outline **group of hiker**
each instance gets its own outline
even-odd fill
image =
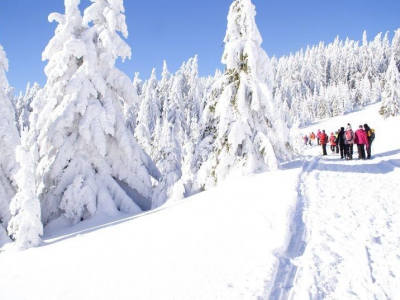
[[[375,130],[370,128],[368,124],[360,125],[358,129],[354,132],[350,124],[347,124],[346,130],[343,126],[336,131],[330,133],[330,137],[323,129],[322,131],[318,129],[317,133],[312,132],[308,135],[305,135],[303,138],[305,145],[322,145],[322,155],[327,155],[327,146],[329,143],[332,153],[340,153],[341,159],[352,160],[353,158],[353,152],[354,144],[357,144],[358,158],[363,160],[371,158],[371,149],[372,143],[375,137]]]

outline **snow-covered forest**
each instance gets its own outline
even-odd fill
[[[361,41],[336,39],[328,44],[311,45],[290,56],[269,58],[262,46],[262,38],[255,22],[256,9],[250,0],[236,0],[230,5],[222,59],[225,69],[216,71],[214,76],[200,77],[197,69],[202,59],[195,56],[184,62],[178,71],[170,72],[166,61],[159,73],[154,69],[149,79],[142,79],[137,72],[132,80],[115,66],[116,59],[130,59],[131,48],[124,40],[128,33],[124,13],[123,0],[94,0],[82,13],[78,7],[80,0],[65,0],[65,13],[52,13],[48,19],[58,23],[54,36],[43,51],[43,58],[48,61],[45,70],[47,81],[44,86],[28,83],[25,93],[17,95],[5,76],[8,66],[5,49],[0,47],[0,148],[3,154],[0,158],[0,246],[13,240],[19,249],[40,245],[44,227],[59,224],[69,226],[103,213],[113,215],[120,211],[133,214],[159,207],[167,201],[174,202],[215,186],[232,174],[249,174],[280,169],[282,163],[293,159],[297,153],[299,128],[318,119],[340,116],[378,102],[380,109],[375,112],[385,118],[400,115],[400,28],[393,33],[382,33],[369,40],[365,31]]]

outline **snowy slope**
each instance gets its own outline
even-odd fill
[[[284,170],[245,177],[230,178],[219,186],[173,205],[165,205],[158,209],[138,216],[120,215],[118,219],[102,215],[68,229],[46,229],[43,247],[15,253],[6,244],[0,253],[0,299],[280,299],[400,299],[400,178],[400,140],[396,131],[400,118],[383,121],[377,113],[378,105],[373,105],[359,112],[319,122],[301,130],[306,133],[321,128],[330,132],[350,122],[355,127],[366,122],[377,131],[373,149],[373,159],[368,161],[342,161],[336,154],[321,158],[319,147],[304,147],[302,160],[286,164]]]
[[[376,137],[372,145],[372,160],[354,160],[350,161],[340,160],[340,156],[332,155],[323,158],[306,174],[302,174],[301,187],[304,200],[304,216],[306,231],[306,247],[303,255],[295,259],[294,263],[298,268],[292,293],[293,299],[400,299],[400,141],[397,131],[400,118],[390,119],[384,122],[376,112],[380,104],[370,106],[363,111],[332,119],[314,126],[314,130],[320,128],[330,132],[349,123],[355,128],[365,123],[376,129]],[[304,151],[311,154],[316,152],[315,148]]]

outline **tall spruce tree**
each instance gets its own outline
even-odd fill
[[[18,164],[15,157],[15,150],[19,143],[19,137],[17,129],[15,125],[15,112],[11,102],[5,91],[8,87],[8,82],[6,76],[6,71],[8,71],[8,61],[2,46],[0,44],[0,154],[1,152],[0,159],[0,247],[9,240],[6,233],[6,229],[9,223],[11,216],[9,205],[16,192],[16,185],[14,176],[18,169]]]
[[[24,95],[20,94],[18,98],[16,100],[16,111],[18,123],[18,130],[22,131],[25,128],[29,129],[29,116],[32,111],[31,104],[36,95],[41,88],[39,84],[35,82],[31,87],[30,83],[27,84],[26,91]]]
[[[392,42],[391,48],[392,58],[394,60],[398,70],[400,73],[400,28],[395,31],[394,36]]]
[[[279,168],[279,160],[289,158],[290,154],[286,144],[288,137],[288,129],[281,118],[272,96],[273,75],[268,56],[261,47],[262,39],[255,23],[255,8],[250,0],[235,0],[230,7],[226,35],[224,40],[225,48],[222,58],[222,63],[226,65],[226,70],[220,81],[216,83],[212,96],[213,100],[208,104],[206,124],[203,135],[203,141],[212,142],[212,151],[207,160],[200,168],[198,178],[200,186],[204,188],[214,185],[228,176],[231,172],[250,173],[266,170],[273,170]]]
[[[157,122],[158,122],[161,116],[161,103],[159,97],[159,93],[158,84],[156,76],[156,71],[157,70],[153,69],[150,78],[144,83],[142,93],[140,105],[137,120],[138,125],[135,134],[137,140],[147,153],[151,154],[153,146],[153,139]]]
[[[45,69],[47,80],[46,84],[36,97],[32,104],[35,113],[31,117],[30,139],[33,151],[38,157],[38,162],[36,183],[37,193],[42,205],[42,218],[44,225],[61,216],[75,223],[101,212],[112,214],[118,210],[130,213],[137,213],[141,211],[130,196],[134,195],[150,200],[152,195],[150,173],[157,177],[159,173],[148,156],[136,142],[131,131],[124,124],[129,107],[132,101],[133,87],[132,83],[126,75],[115,67],[116,58],[130,58],[130,48],[119,35],[126,37],[128,33],[125,21],[123,1],[93,0],[91,5],[84,11],[83,19],[78,7],[80,0],[65,0],[65,15],[54,13],[49,16],[49,20],[59,22],[54,36],[43,53],[43,59],[49,61]]]
[[[386,118],[391,116],[395,116],[400,115],[400,73],[397,67],[394,57],[392,57],[388,69],[386,73],[386,82],[383,90],[382,97],[382,103],[381,108],[379,112]]]
[[[18,188],[16,194],[13,198],[10,205],[10,209],[12,216],[8,226],[8,231],[10,235],[15,241],[14,247],[19,250],[22,250],[39,245],[41,241],[40,237],[43,233],[43,225],[41,221],[41,209],[39,200],[36,195],[35,180],[35,170],[37,163],[34,156],[32,156],[28,147],[29,139],[27,128],[21,128],[21,145],[17,146],[16,154],[17,160],[21,166],[15,176]]]

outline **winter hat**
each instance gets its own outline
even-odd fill
[[[358,128],[363,129],[363,126],[361,125],[358,126],[360,127]]]

